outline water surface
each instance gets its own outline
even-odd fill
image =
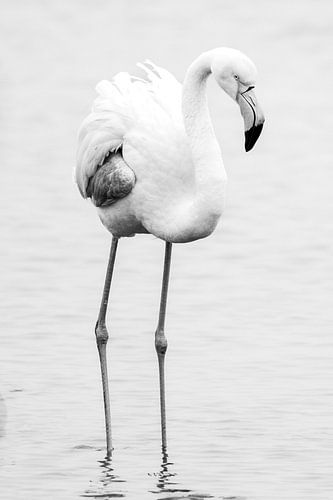
[[[327,48],[332,46],[331,5],[328,1],[263,2],[201,1],[122,1],[25,2],[13,0],[1,2],[6,12],[1,18],[1,174],[2,270],[0,442],[1,497],[7,499],[40,499],[109,498],[143,499],[190,498],[331,500],[333,495],[332,461],[332,255],[332,180],[331,99],[332,66]],[[242,123],[236,106],[212,84],[209,88],[212,116],[229,176],[227,211],[215,234],[206,240],[174,248],[167,322],[168,349],[167,362],[168,457],[162,456],[160,447],[157,366],[153,338],[157,318],[164,243],[148,235],[120,241],[109,315],[111,341],[109,350],[115,454],[112,462],[105,461],[104,434],[99,369],[93,330],[98,309],[110,240],[91,206],[81,200],[72,181],[77,127],[90,108],[96,82],[121,70],[135,71],[135,62],[149,57],[182,79],[187,65],[202,51],[221,44],[242,49],[256,61],[260,76],[257,91],[267,116],[264,133],[253,152],[244,154]]]

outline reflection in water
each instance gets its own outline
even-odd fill
[[[171,466],[175,465],[173,463],[168,461],[168,455],[166,450],[162,448],[162,461],[159,473],[149,475],[156,475],[158,479],[156,485],[158,490],[153,490],[150,492],[159,494],[162,493],[167,493],[190,492],[190,489],[176,488],[177,484],[174,480],[176,473],[169,470]]]
[[[107,499],[116,498],[125,498],[125,492],[120,488],[119,483],[123,483],[127,482],[119,478],[114,472],[111,459],[105,458],[104,460],[98,461],[100,468],[101,466],[102,471],[101,475],[96,485],[93,485],[89,488],[81,495],[82,497],[99,498]]]
[[[218,498],[225,500],[246,500],[246,497],[236,496],[222,496],[216,497],[208,493],[196,492],[184,487],[177,486],[179,483],[174,480],[178,473],[172,471],[174,463],[169,461],[167,451],[162,448],[162,461],[159,473],[148,474],[151,476],[157,476],[158,480],[156,484],[157,490],[151,490],[149,492],[163,496],[155,497],[159,500],[200,500]],[[166,496],[164,494],[172,494]]]
[[[196,500],[211,499],[216,497],[209,494],[196,492],[188,488],[183,487],[175,480],[177,473],[172,470],[175,463],[169,461],[167,451],[162,449],[162,460],[159,472],[153,473],[148,473],[148,476],[157,478],[156,489],[149,490],[150,493],[156,494],[156,500]],[[127,490],[124,490],[124,485],[118,483],[126,483],[126,481],[119,478],[114,472],[112,459],[106,458],[97,462],[102,471],[99,478],[96,482],[91,481],[91,485],[87,489],[80,497],[111,499],[116,498],[125,498],[127,495]],[[240,500],[240,497],[218,497],[226,499],[229,498],[235,500]]]
[[[159,500],[179,500],[181,499],[196,500],[208,498],[214,498],[208,494],[204,494],[196,493],[187,488],[178,487],[175,478],[177,474],[171,470],[174,463],[168,460],[168,455],[166,450],[162,448],[162,461],[159,473],[153,474],[148,474],[152,476],[156,475],[158,479],[156,485],[157,489],[149,491],[152,493],[159,494],[157,495],[164,494],[158,497]],[[173,494],[172,496],[163,496],[167,493]],[[174,494],[178,494],[179,492],[182,496],[174,495]],[[187,493],[187,496],[182,494]]]

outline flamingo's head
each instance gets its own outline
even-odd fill
[[[234,100],[239,104],[245,127],[245,147],[246,151],[251,150],[259,137],[262,130],[265,119],[254,92],[257,71],[253,62],[246,56],[238,50],[226,48],[213,50],[213,55],[211,67],[212,72],[217,82],[224,91]]]

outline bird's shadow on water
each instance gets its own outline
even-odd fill
[[[161,500],[200,500],[217,498],[227,500],[246,500],[237,496],[227,497],[222,496],[216,497],[207,493],[197,492],[183,486],[176,480],[177,474],[174,470],[174,463],[169,460],[167,452],[162,449],[162,460],[158,472],[148,473],[148,476],[154,479],[155,486],[146,492],[150,495],[152,499]],[[126,498],[127,494],[126,487],[126,481],[122,479],[116,474],[112,463],[112,459],[106,458],[97,462],[101,470],[97,486],[90,487],[79,496],[100,499]]]

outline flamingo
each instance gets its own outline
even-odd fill
[[[145,71],[147,80],[134,77],[125,72],[118,73],[111,81],[102,80],[96,87],[98,95],[94,102],[92,111],[84,120],[79,131],[77,159],[75,174],[76,182],[83,198],[90,198],[97,209],[101,222],[113,236],[100,308],[95,330],[102,380],[106,434],[107,458],[113,454],[106,349],[108,334],[106,323],[106,314],[118,243],[120,237],[129,237],[139,233],[149,233],[166,242],[158,324],[155,333],[155,347],[158,356],[162,449],[166,450],[167,441],[166,433],[165,388],[164,364],[167,342],[164,330],[171,258],[172,244],[189,242],[207,237],[213,232],[224,209],[226,185],[227,179],[219,147],[210,119],[206,96],[206,83],[209,76],[213,75],[218,85],[239,105],[245,127],[245,148],[248,152],[255,144],[262,130],[264,118],[254,93],[256,70],[254,63],[240,51],[229,48],[217,48],[201,54],[189,67],[182,85],[166,70],[149,61],[137,65]]]

